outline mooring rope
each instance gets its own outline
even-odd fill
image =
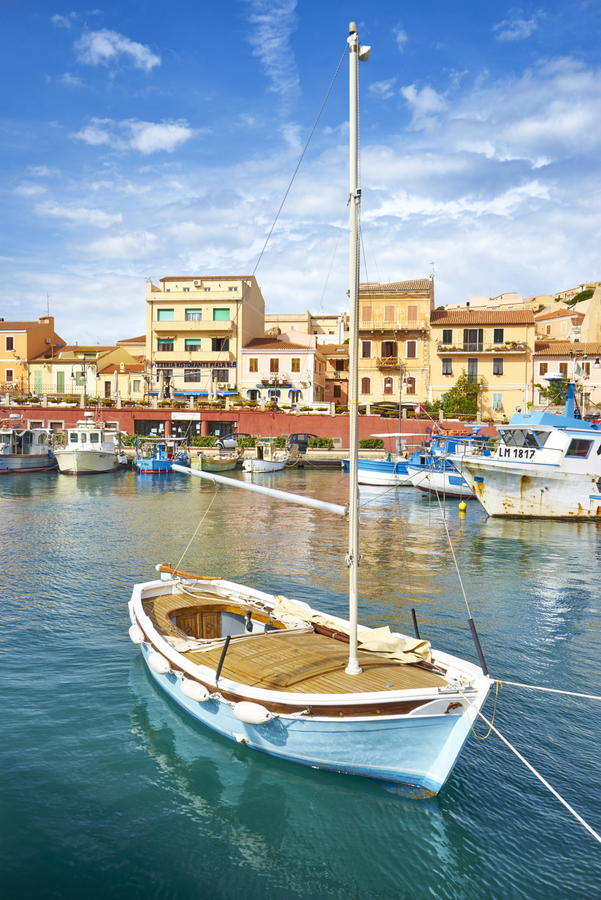
[[[477,710],[477,714],[482,718],[489,727],[489,730],[494,732],[500,739],[547,789],[550,793],[558,799],[562,804],[574,817],[591,835],[596,840],[601,844],[601,835],[590,826],[586,821],[549,783],[535,768],[511,743],[484,715],[481,711]]]
[[[499,679],[495,680],[500,684],[519,687],[546,692],[581,698],[601,701],[601,695],[596,695],[557,689],[515,682]]]

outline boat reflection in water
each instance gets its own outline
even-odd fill
[[[132,694],[131,731],[138,739],[140,749],[151,758],[159,778],[154,791],[168,793],[167,800],[159,796],[177,830],[179,817],[184,818],[185,842],[200,852],[209,845],[222,866],[230,887],[221,894],[232,897],[238,889],[248,896],[322,896],[346,898],[356,895],[357,885],[370,885],[370,898],[399,897],[399,863],[391,853],[391,841],[398,846],[411,846],[411,853],[403,855],[402,880],[409,884],[434,864],[445,872],[445,883],[459,885],[463,876],[458,858],[449,848],[465,842],[464,825],[443,809],[438,798],[403,805],[400,814],[398,797],[369,782],[327,772],[314,773],[282,761],[251,753],[195,723],[173,703],[166,704],[161,689],[157,688],[138,656],[130,670],[129,686]],[[471,865],[479,867],[478,858],[485,848],[470,847]],[[177,854],[183,864],[195,864],[189,852]],[[256,881],[263,885],[263,894],[258,894]],[[341,841],[341,826],[349,824]]]

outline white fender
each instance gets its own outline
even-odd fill
[[[186,678],[182,678],[181,683],[181,691],[186,697],[199,702],[206,702],[210,696],[209,690],[203,685],[193,680]]]
[[[131,625],[128,632],[131,640],[134,644],[140,644],[144,642],[145,638],[144,633],[137,623]]]
[[[169,661],[162,655],[155,651],[153,651],[149,654],[148,661],[149,667],[159,674],[165,674],[169,672],[171,668]]]
[[[248,701],[242,701],[235,704],[233,708],[233,712],[236,718],[245,723],[255,725],[263,724],[275,717],[270,711],[263,706],[257,703]]]

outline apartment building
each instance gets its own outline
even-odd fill
[[[563,307],[559,309],[552,310],[546,309],[535,315],[536,331],[538,337],[542,339],[570,341],[579,341],[584,315],[580,310]]]
[[[463,310],[441,308],[433,311],[430,322],[432,349],[431,355],[432,363],[430,394],[428,399],[433,402],[439,399],[453,386],[460,375],[465,374],[480,385],[479,412],[483,417],[499,421],[512,415],[519,406],[523,411],[531,400],[531,365],[535,344],[535,320],[531,310],[480,310],[470,308]]]
[[[272,335],[252,339],[243,349],[240,376],[240,392],[244,398],[261,402],[275,401],[281,405],[307,405],[323,401],[326,369],[325,358],[315,336],[291,331],[286,334]]]
[[[265,332],[271,332],[275,327],[287,333],[291,330],[315,336],[318,343],[341,343],[348,337],[349,327],[349,314],[322,314],[315,315],[306,310],[304,313],[290,314],[279,313],[275,314],[269,313],[265,315]]]
[[[239,370],[244,346],[253,338],[264,334],[264,300],[255,276],[168,276],[160,279],[158,287],[149,281],[146,286],[146,362],[151,375],[150,393],[166,392],[173,396],[201,396],[237,393],[239,386]]]
[[[143,400],[145,393],[143,365],[124,348],[114,345],[63,345],[52,358],[44,354],[29,362],[29,390],[40,396],[44,395],[63,396],[68,395],[90,400],[99,399],[114,399],[118,396],[122,399]]]
[[[5,389],[13,389],[26,392],[31,389],[29,382],[29,361],[41,355],[52,357],[60,347],[64,347],[66,343],[54,330],[54,316],[44,316],[35,321],[6,321],[0,318],[0,388]]]
[[[547,378],[552,377],[574,381],[577,389],[577,396],[583,408],[583,413],[588,412],[590,407],[601,404],[601,342],[536,341],[532,364],[533,402],[535,406],[546,406],[548,402],[539,391],[548,385]]]
[[[320,348],[325,358],[325,388],[324,399],[337,405],[347,406],[348,402],[349,356],[349,344],[321,344]]]
[[[429,330],[431,313],[434,307],[434,280],[432,277],[384,284],[374,282],[361,284],[359,295],[359,403],[366,404],[388,401],[412,406],[427,399],[429,388],[430,351]]]

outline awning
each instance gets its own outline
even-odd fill
[[[298,394],[302,399],[302,392],[300,389],[296,388],[292,388],[288,390],[288,396],[292,395],[293,394]]]
[[[159,395],[159,391],[155,391],[153,390],[147,392],[149,396],[157,396]]]
[[[219,391],[217,392],[218,396],[234,396],[238,395],[239,392],[236,390],[227,390],[223,391]]]
[[[181,390],[179,391],[174,391],[173,394],[175,396],[208,396],[208,391],[204,390]]]

